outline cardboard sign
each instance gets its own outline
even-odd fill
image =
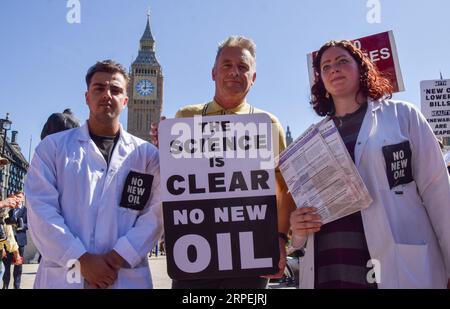
[[[420,82],[421,92],[421,111],[426,118],[437,137],[450,137],[450,80],[426,80]]]
[[[185,118],[164,120],[159,124],[161,186],[168,271],[170,277],[174,279],[195,279],[255,276],[274,273],[278,271],[279,252],[277,230],[277,218],[273,153],[272,127],[270,118],[264,114],[239,115]]]
[[[385,73],[390,80],[395,92],[399,92],[404,91],[404,86],[394,38],[392,31],[385,32],[376,34],[353,40],[351,41],[368,55],[382,73]],[[315,77],[313,67],[313,60],[316,56],[318,51],[315,51],[307,55],[308,69],[311,88],[314,83]]]

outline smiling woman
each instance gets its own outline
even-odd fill
[[[317,114],[321,116],[332,115],[336,113],[336,109],[344,109],[349,111],[342,111],[343,115],[337,114],[337,116],[342,116],[349,112],[355,111],[359,105],[369,97],[375,100],[391,97],[393,89],[388,79],[381,74],[373,62],[358,48],[349,41],[330,41],[323,46],[319,51],[314,61],[314,68],[316,81],[311,90],[312,94],[312,105]],[[335,86],[331,84],[338,84]]]
[[[373,200],[368,208],[324,225],[314,207],[298,209],[291,214],[294,247],[306,246],[305,255],[300,265],[300,288],[446,288],[450,282],[446,267],[446,261],[450,261],[450,235],[447,231],[450,214],[450,183],[441,153],[433,133],[424,116],[410,103],[390,100],[392,89],[387,78],[383,77],[369,57],[349,41],[332,41],[322,46],[314,62],[316,80],[311,90],[313,107],[318,114],[334,121],[343,140]]]

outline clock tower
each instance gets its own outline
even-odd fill
[[[150,141],[150,123],[159,121],[162,109],[163,99],[163,80],[162,69],[155,56],[155,42],[150,29],[150,14],[148,14],[147,22],[145,30],[140,40],[140,46],[137,58],[133,62],[130,69],[130,82],[128,86],[128,94],[129,98],[128,107],[128,112],[127,131],[132,134],[145,140]]]

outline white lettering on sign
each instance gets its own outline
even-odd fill
[[[143,188],[144,183],[143,179],[142,179],[138,177],[132,177],[130,183],[127,188],[127,193],[129,193],[128,197],[127,199],[128,203],[136,204],[140,204],[140,198],[144,195],[145,191],[145,188]]]
[[[189,223],[188,220],[189,219],[191,223],[198,224],[202,223],[204,220],[204,214],[202,210],[200,209],[194,209],[190,211],[188,216],[188,211],[185,209],[181,210],[183,211],[178,210],[174,210],[173,214],[174,220],[174,225],[178,225],[181,224],[185,225]]]
[[[183,211],[176,210],[175,209],[173,214],[174,216],[174,225],[182,224],[184,225],[188,224],[188,220],[187,211],[186,209],[181,210]]]
[[[188,273],[197,273],[206,269],[211,264],[211,247],[207,240],[203,236],[194,234],[189,234],[178,238],[175,242],[173,250],[174,261],[177,267],[182,271]],[[272,267],[272,257],[260,258],[255,258],[254,247],[253,232],[239,232],[239,241],[240,253],[241,269],[250,269]],[[231,239],[231,233],[220,233],[216,235],[219,270],[231,270],[233,265]],[[196,257],[194,261],[191,261],[188,256],[188,250],[191,245],[196,249]]]
[[[133,195],[129,195],[128,198],[128,203],[135,204],[140,204],[140,197],[138,196]]]
[[[394,160],[399,160],[404,158],[404,152],[403,150],[399,150],[401,151],[394,152],[393,155]]]
[[[243,207],[238,205],[236,210],[236,207],[232,207],[215,208],[214,211],[215,221],[216,223],[223,222],[230,222],[229,216],[230,212],[230,208],[231,208],[231,212],[232,216],[231,221],[243,221],[243,213],[242,215]],[[245,207],[246,213],[249,220],[253,221],[260,220],[264,220],[266,215],[267,203],[262,205],[249,205]]]
[[[407,168],[408,164],[408,159],[403,159],[405,158],[405,154],[403,150],[398,150],[400,151],[393,152],[393,156],[394,162],[391,163],[391,171],[395,172],[393,173],[394,180],[398,180],[401,177],[405,177],[405,168]]]
[[[199,235],[192,234],[188,234],[181,237],[175,242],[173,250],[175,264],[177,265],[179,269],[187,273],[197,273],[203,271],[209,265],[211,258],[211,251],[210,246],[207,240],[203,237]],[[188,257],[188,249],[190,246],[194,246],[196,251],[196,261],[191,262]],[[199,254],[200,251],[203,254]]]
[[[243,207],[241,206],[237,206],[239,207],[232,207],[231,209],[231,213],[232,221],[244,221],[245,219],[243,215]]]
[[[134,186],[137,186],[142,187],[143,183],[143,180],[140,178],[135,178],[134,176],[131,180],[131,184]]]
[[[396,170],[402,169],[407,167],[407,165],[408,159],[403,159],[405,160],[402,160],[391,163],[391,170],[395,171]]]
[[[420,85],[421,91],[421,111],[432,127],[435,135],[440,138],[445,138],[450,137],[450,120],[448,116],[450,116],[450,93],[449,80],[427,80],[425,81],[421,81]],[[433,124],[437,122],[440,124]]]
[[[364,54],[368,56],[372,61],[373,62],[377,62],[381,60],[385,60],[390,58],[391,56],[391,52],[389,48],[388,47],[384,47],[384,48],[369,51],[368,54],[365,50],[364,53]],[[362,48],[361,43],[359,40],[354,40],[353,42],[356,48],[360,49]]]
[[[195,209],[190,212],[190,216],[189,217],[191,222],[195,224],[198,224],[203,222],[204,218],[204,214],[202,210],[200,209]]]
[[[245,221],[247,215],[247,218],[252,221],[260,220],[264,220],[266,215],[267,203],[262,205],[249,205],[244,208],[243,206],[224,207],[220,208],[221,207],[214,208],[214,217],[216,223],[225,222],[230,222],[230,213],[231,215],[231,222]],[[200,209],[194,209],[190,211],[185,209],[181,210],[173,210],[174,225],[185,225],[189,223],[199,224],[204,221],[204,212]]]
[[[232,257],[231,238],[231,234],[229,233],[220,233],[216,235],[218,244],[222,244],[217,248],[218,250],[218,258],[219,270],[231,270],[233,269],[232,262]]]

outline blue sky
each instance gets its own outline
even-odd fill
[[[260,0],[81,0],[81,23],[67,23],[66,15],[71,9],[66,7],[68,0],[0,0],[0,62],[3,73],[1,77],[0,115],[2,119],[8,111],[15,130],[19,130],[19,142],[27,158],[30,138],[33,137],[33,149],[37,144],[42,126],[50,114],[70,107],[80,120],[88,118],[88,110],[84,98],[86,69],[98,60],[111,58],[129,67],[138,50],[139,40],[145,28],[147,9],[151,7],[151,28],[156,41],[156,53],[164,73],[164,99],[163,114],[171,118],[178,108],[187,104],[206,102],[213,97],[214,85],[211,79],[211,69],[218,43],[229,35],[240,34],[253,38],[257,46],[257,80],[248,97],[249,103],[273,113],[279,118],[284,127],[290,125],[294,138],[318,119],[308,104],[309,90],[306,54],[317,49],[329,39],[356,38],[393,29],[406,90],[393,98],[408,100],[420,106],[420,80],[439,79],[440,70],[447,79],[450,75],[450,39],[448,35],[450,2],[446,0],[413,1],[399,0],[379,0],[381,7],[381,23],[367,23],[368,0],[280,0],[276,1]],[[126,126],[126,112],[120,118]]]

